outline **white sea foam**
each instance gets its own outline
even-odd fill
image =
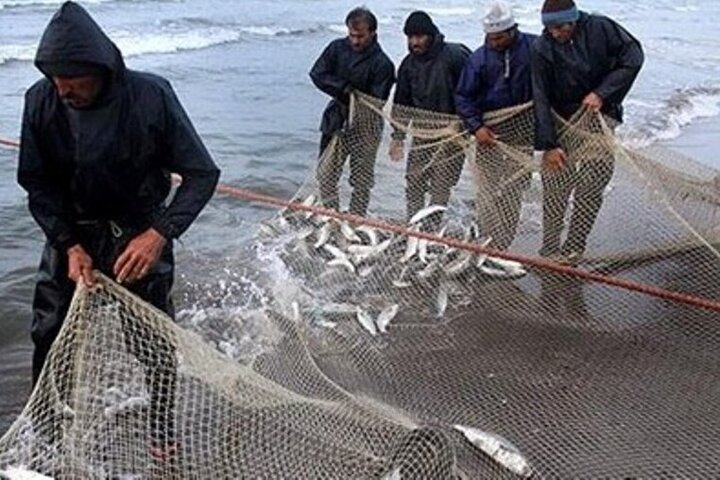
[[[641,106],[648,107],[653,111],[640,126],[629,131],[627,140],[632,146],[641,147],[660,141],[671,140],[681,135],[682,129],[697,120],[720,115],[720,87],[696,87],[677,91],[665,102],[660,104],[634,101]]]

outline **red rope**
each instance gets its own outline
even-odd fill
[[[2,145],[14,148],[19,148],[20,146],[20,144],[18,142],[10,140],[4,139],[0,139],[0,145]]]
[[[306,211],[359,225],[365,225],[402,235],[415,237],[456,248],[518,262],[524,265],[547,271],[566,275],[583,280],[616,287],[699,308],[720,312],[720,302],[702,297],[672,291],[632,281],[591,272],[575,267],[563,265],[540,258],[530,257],[505,251],[499,251],[475,244],[471,244],[450,238],[440,237],[431,233],[412,231],[405,226],[390,223],[380,220],[352,215],[321,207],[304,205],[300,203],[288,201],[219,183],[217,192],[235,198],[289,209],[295,211]],[[20,145],[15,141],[0,139],[0,144],[16,148]]]

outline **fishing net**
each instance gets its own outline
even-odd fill
[[[720,378],[717,373],[720,309],[720,184],[718,172],[664,149],[627,149],[614,138],[612,122],[588,113],[556,123],[568,162],[564,170],[542,173],[532,146],[533,119],[531,105],[493,113],[485,119],[500,137],[496,146],[477,146],[456,117],[389,105],[368,97],[355,96],[346,128],[332,140],[294,202],[262,225],[252,249],[258,271],[269,272],[257,282],[266,299],[259,315],[271,341],[250,355],[231,358],[189,328],[182,328],[105,278],[95,290],[80,289],[36,389],[20,418],[0,441],[0,469],[22,468],[58,478],[334,478],[432,479],[507,478],[711,478],[720,474],[715,444],[720,432]],[[243,333],[227,327],[224,342]]]

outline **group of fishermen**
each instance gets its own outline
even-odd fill
[[[540,254],[562,263],[577,263],[585,251],[587,240],[602,204],[604,191],[613,176],[614,161],[610,152],[597,158],[572,158],[561,146],[553,111],[566,120],[584,109],[605,114],[620,124],[623,116],[622,103],[642,67],[644,56],[640,42],[611,18],[579,11],[573,0],[545,0],[541,10],[543,33],[539,36],[521,32],[509,6],[502,1],[492,1],[482,21],[486,42],[473,53],[463,44],[448,42],[428,14],[417,10],[407,17],[403,31],[410,51],[402,61],[395,77],[393,65],[378,43],[376,16],[366,8],[355,8],[346,16],[347,37],[334,40],[322,53],[310,71],[312,82],[332,98],[322,117],[321,161],[316,172],[323,205],[339,210],[338,184],[344,164],[349,156],[351,194],[349,213],[366,215],[374,179],[374,169],[382,125],[373,125],[371,134],[359,139],[357,129],[348,128],[349,100],[353,90],[387,101],[394,81],[393,114],[404,107],[459,116],[479,146],[478,164],[490,189],[497,192],[490,200],[492,209],[500,213],[493,222],[478,218],[497,249],[506,250],[513,241],[519,220],[523,190],[530,185],[530,174],[514,175],[518,166],[494,147],[499,135],[483,121],[485,113],[534,102],[534,150],[542,151],[543,209],[543,241]],[[428,201],[433,205],[446,205],[461,174],[465,158],[461,148],[427,146],[432,142],[415,137],[407,159],[405,196],[408,220]],[[404,159],[405,128],[394,128],[389,154],[393,161]],[[574,191],[574,205],[566,240],[561,241],[565,217]],[[334,149],[326,152],[332,140]]]
[[[26,92],[17,180],[28,193],[29,210],[47,237],[33,299],[33,384],[37,381],[67,313],[76,283],[96,284],[95,269],[117,280],[173,318],[171,291],[174,273],[172,242],[190,226],[214,192],[220,173],[168,82],[159,76],[127,69],[120,51],[82,7],[69,0],[60,7],[43,33],[34,63],[44,76]],[[484,20],[486,43],[473,54],[464,46],[447,42],[426,12],[413,12],[404,24],[410,50],[395,76],[394,66],[377,43],[377,19],[368,9],[358,7],[347,15],[348,35],[329,44],[310,72],[313,82],[333,99],[323,115],[321,148],[325,150],[334,141],[337,154],[321,179],[321,195],[327,206],[338,208],[337,189],[343,165],[350,156],[353,213],[366,214],[378,144],[349,150],[351,130],[346,128],[350,95],[356,90],[386,101],[396,80],[395,104],[451,114],[458,113],[481,146],[492,146],[496,135],[483,121],[483,113],[534,100],[536,121],[535,148],[545,151],[546,175],[561,179],[559,188],[546,191],[544,254],[562,253],[559,238],[568,197],[575,188],[576,206],[565,250],[582,252],[589,229],[586,219],[598,214],[603,189],[612,175],[612,161],[581,163],[577,169],[559,145],[551,108],[566,118],[583,106],[622,120],[621,103],[641,67],[643,56],[639,42],[611,19],[579,12],[571,0],[546,0],[541,13],[546,30],[539,38],[520,32],[507,5],[495,3]],[[156,336],[140,321],[127,317],[122,324],[127,349],[142,363],[150,395],[151,455],[162,460],[177,454],[172,410],[176,387],[176,357],[171,343]],[[427,159],[411,153],[407,168],[408,215],[421,208],[429,191],[432,204],[446,204],[462,168],[462,160],[457,160],[450,175],[427,167]],[[403,157],[403,133],[396,130],[390,152],[395,160]],[[501,199],[519,209],[522,180]],[[180,185],[171,196],[171,171],[183,177]],[[495,183],[506,174],[500,165],[491,177]],[[499,245],[505,249],[513,239],[510,234]],[[514,233],[516,218],[506,228]],[[376,126],[379,139],[382,119]]]

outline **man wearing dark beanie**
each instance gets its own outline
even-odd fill
[[[543,243],[540,254],[568,263],[577,263],[586,249],[586,243],[602,204],[604,191],[613,176],[614,160],[611,152],[587,155],[583,158],[574,158],[561,143],[558,136],[553,111],[566,120],[581,110],[600,112],[618,122],[622,122],[622,103],[632,86],[644,62],[644,56],[640,42],[613,20],[603,16],[588,14],[578,10],[573,0],[546,0],[541,10],[542,20],[545,28],[541,37],[535,42],[531,53],[535,118],[535,149],[543,152]],[[574,191],[574,205],[566,241],[561,247],[561,236],[570,196]]]
[[[428,14],[422,11],[415,11],[408,16],[403,30],[407,37],[409,54],[403,59],[398,71],[397,87],[394,98],[393,118],[397,124],[390,147],[391,160],[400,161],[404,156],[404,140],[409,126],[413,119],[413,111],[405,107],[449,114],[455,114],[454,91],[470,52],[468,48],[461,44],[447,42]],[[453,145],[442,144],[436,147],[426,147],[427,143],[437,143],[437,139],[428,140],[414,137],[407,163],[406,174],[406,198],[408,219],[425,206],[425,194],[430,193],[430,205],[446,205],[449,200],[451,189],[459,180],[464,161],[463,150]],[[428,220],[431,224],[430,228],[435,228],[441,219],[437,215]]]

